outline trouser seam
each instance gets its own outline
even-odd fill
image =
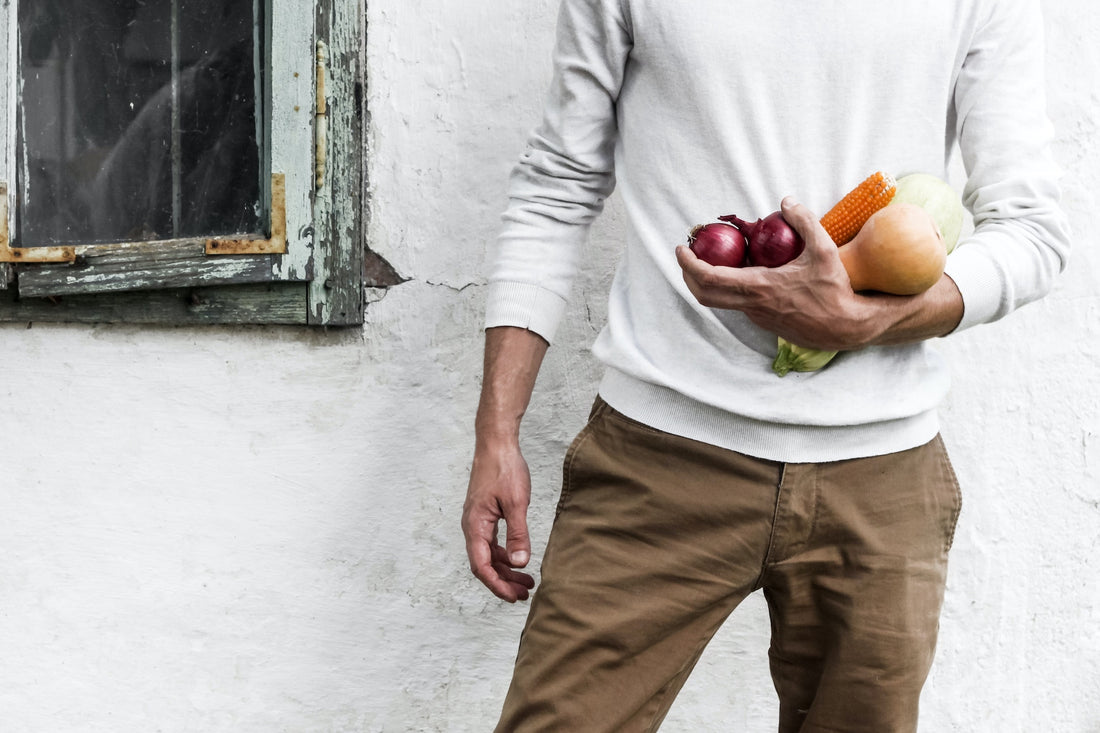
[[[592,435],[592,425],[598,417],[603,415],[608,405],[597,394],[586,422],[574,439],[568,450],[565,451],[565,457],[562,462],[561,479],[561,492],[558,497],[558,504],[554,508],[553,521],[557,522],[559,517],[569,503],[573,496],[573,465],[577,454]]]
[[[954,539],[961,513],[963,500],[961,487],[949,454],[941,443],[940,460],[952,486],[955,504],[945,538],[944,547],[944,552],[949,553],[954,543]]]
[[[594,411],[592,417],[584,427],[567,452],[563,466],[562,489],[556,506],[554,520],[556,521],[571,500],[573,492],[573,468],[577,454],[592,435],[592,421],[598,415],[598,411]]]

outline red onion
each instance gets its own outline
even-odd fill
[[[746,243],[745,237],[737,227],[727,223],[711,223],[694,227],[689,234],[689,247],[698,258],[714,266],[741,267],[745,263]]]
[[[748,261],[753,266],[776,267],[786,264],[800,255],[804,248],[804,242],[798,234],[783,218],[781,212],[777,211],[753,223],[749,223],[733,215],[719,216],[720,221],[729,222],[737,226],[748,240]]]

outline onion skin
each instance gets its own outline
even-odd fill
[[[805,244],[802,238],[785,220],[781,212],[777,211],[752,223],[747,222],[734,215],[727,215],[718,217],[720,221],[728,222],[738,227],[748,240],[748,260],[751,265],[772,268],[784,265],[795,259],[803,252]]]
[[[745,237],[739,229],[731,224],[719,222],[696,226],[691,231],[688,238],[689,248],[700,259],[712,265],[738,268],[744,266],[747,247]]]

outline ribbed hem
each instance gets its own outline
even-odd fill
[[[510,326],[528,329],[543,337],[548,343],[552,343],[566,307],[566,300],[555,293],[537,285],[506,281],[494,281],[489,284],[486,307],[485,327]]]
[[[740,415],[690,399],[673,390],[638,380],[614,369],[608,369],[599,387],[599,394],[611,407],[628,417],[659,430],[767,460],[795,463],[824,462],[888,454],[923,445],[934,438],[939,430],[938,414],[934,409],[910,417],[857,425],[811,426],[771,423]]]

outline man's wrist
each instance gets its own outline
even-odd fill
[[[518,445],[521,415],[515,416],[506,416],[502,415],[486,416],[479,415],[475,422],[475,439],[477,447],[482,448],[497,446],[511,446]]]
[[[861,294],[856,294],[857,304],[854,318],[846,334],[846,339],[849,344],[849,350],[855,350],[878,344],[896,322],[896,311],[901,305],[899,296],[889,296],[877,294]]]

